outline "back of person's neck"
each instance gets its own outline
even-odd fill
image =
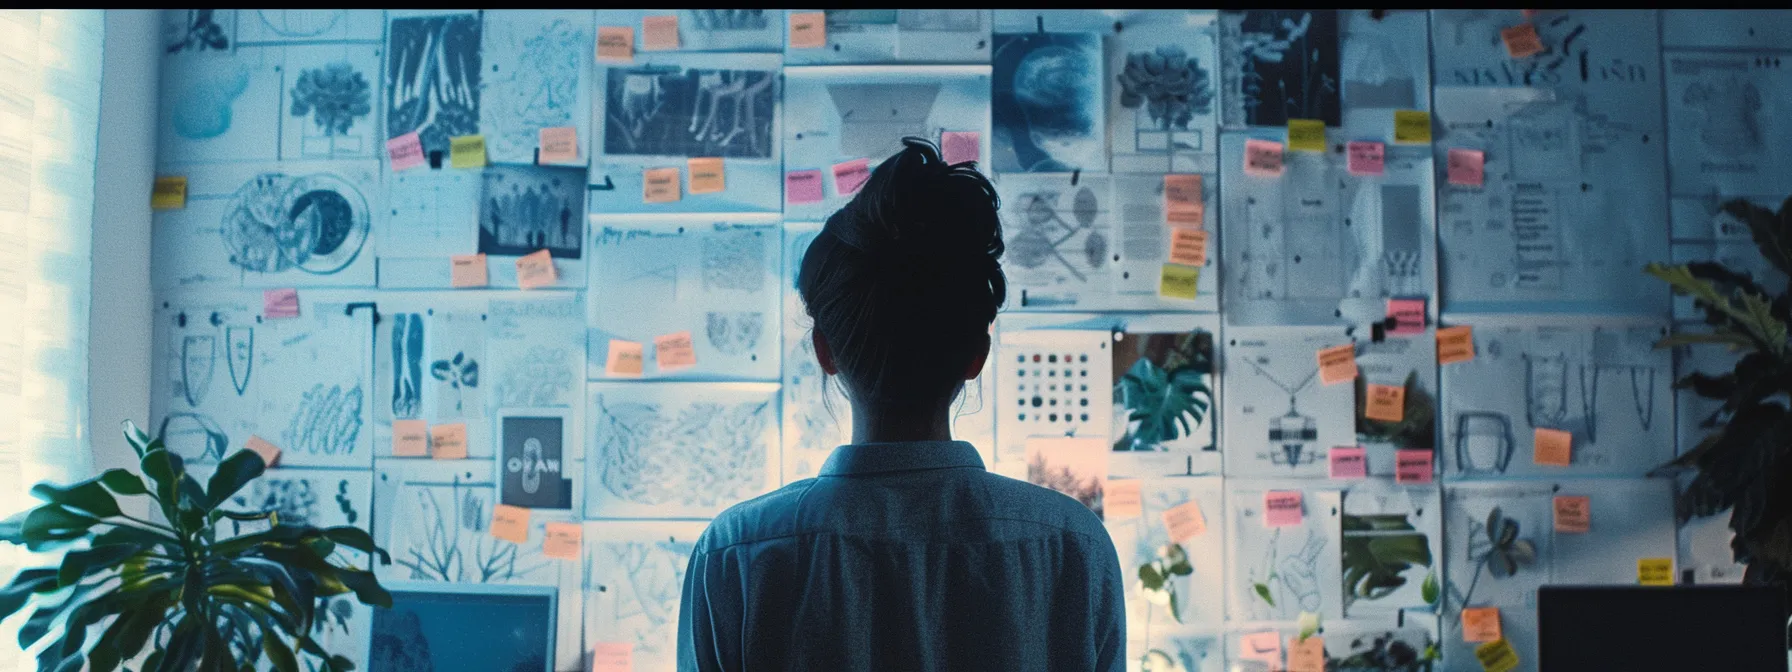
[[[869,443],[892,443],[926,441],[952,441],[951,432],[950,405],[924,410],[854,404],[852,441],[856,444]]]

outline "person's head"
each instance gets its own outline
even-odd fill
[[[898,414],[931,412],[948,406],[966,381],[977,377],[990,348],[989,328],[1006,297],[1006,281],[999,261],[1004,249],[995,187],[969,163],[946,165],[933,143],[913,137],[903,139],[904,149],[880,164],[850,203],[831,216],[802,259],[796,285],[813,325],[813,339],[819,363],[828,374],[838,376],[855,405]]]

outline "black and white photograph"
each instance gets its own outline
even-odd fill
[[[581,259],[585,211],[586,169],[537,166],[491,166],[484,171],[479,214],[479,252],[490,255],[519,256],[547,249],[554,258]]]
[[[500,418],[499,487],[501,504],[534,509],[551,509],[566,510],[571,508],[572,492],[565,457],[565,419],[562,415],[545,413],[540,415],[526,414],[505,415]]]
[[[1330,128],[1341,125],[1338,13],[1334,10],[1254,10],[1221,13],[1222,53],[1226,63],[1225,84],[1228,95],[1224,123],[1228,126],[1285,126],[1289,119],[1318,119]]]
[[[608,69],[606,81],[607,113],[604,132],[604,152],[609,155],[630,155],[774,159],[779,72],[770,71],[690,68],[674,65]]]

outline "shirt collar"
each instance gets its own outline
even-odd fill
[[[909,442],[849,444],[838,446],[820,469],[819,476],[853,476],[890,472],[958,468],[986,468],[979,454],[971,444],[961,441],[919,441]]]

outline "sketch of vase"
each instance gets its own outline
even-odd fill
[[[215,338],[210,335],[188,335],[183,338],[181,364],[182,370],[181,383],[181,391],[188,405],[196,408],[203,401],[215,371],[216,356],[215,347]]]
[[[1515,442],[1510,421],[1504,414],[1479,411],[1470,411],[1457,414],[1455,445],[1457,469],[1462,474],[1497,474],[1505,472],[1515,451]]]
[[[227,327],[226,332],[227,363],[235,390],[239,396],[244,395],[251,381],[254,359],[254,329],[250,327]]]

